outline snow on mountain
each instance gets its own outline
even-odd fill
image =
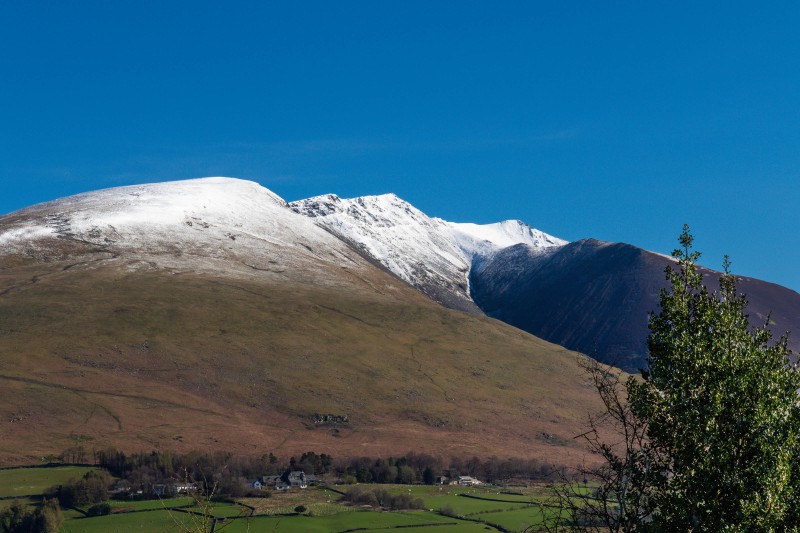
[[[315,219],[321,225],[358,248],[366,255],[434,299],[448,306],[471,311],[477,311],[470,294],[470,271],[475,265],[498,251],[514,245],[525,244],[534,250],[563,245],[567,242],[539,231],[519,221],[508,221],[484,225],[465,223],[452,223],[429,217],[394,194],[343,199],[333,194],[329,194],[289,203],[290,208]]]
[[[450,229],[445,221],[429,217],[394,194],[343,199],[333,194],[329,194],[289,203],[290,208],[297,212],[313,218],[319,224],[349,243],[402,279],[437,301],[454,308],[478,312],[469,295],[469,275],[470,262],[452,237]]]
[[[568,241],[557,238],[540,231],[518,220],[507,220],[501,222],[482,225],[471,223],[456,223],[448,222],[454,238],[464,253],[474,261],[484,259],[503,249],[519,244],[524,244],[536,250],[566,245]]]
[[[293,269],[296,278],[318,272],[320,262],[349,267],[366,264],[350,248],[307,218],[294,213],[280,197],[254,182],[229,178],[202,178],[190,180],[120,187],[81,194],[37,205],[0,217],[0,247],[5,252],[17,252],[33,257],[40,253],[53,253],[53,239],[58,239],[62,249],[107,253],[116,256],[124,252],[126,261],[136,257],[146,263],[176,270],[217,271],[221,269],[256,270],[276,275]]]
[[[0,251],[46,260],[90,254],[102,261],[115,261],[129,268],[158,268],[178,272],[208,272],[271,277],[328,284],[343,283],[345,271],[371,268],[364,259],[377,264],[438,302],[452,308],[481,314],[471,295],[470,276],[480,264],[499,251],[522,243],[534,251],[561,246],[566,243],[515,220],[486,225],[450,223],[427,215],[393,194],[345,199],[331,194],[288,203],[267,189],[254,182],[230,178],[203,178],[190,180],[120,187],[81,194],[34,206],[0,217]]]

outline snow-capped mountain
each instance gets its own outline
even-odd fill
[[[480,312],[472,300],[470,292],[470,274],[473,266],[509,246],[524,244],[536,249],[563,245],[567,242],[545,234],[519,221],[508,221],[485,225],[453,223],[428,216],[407,202],[392,194],[342,199],[333,193],[289,203],[290,208],[314,219],[321,225],[358,249],[365,255],[435,300],[449,307],[474,312]]]
[[[482,225],[471,223],[449,223],[452,235],[466,256],[471,258],[473,270],[479,267],[484,261],[503,249],[520,244],[526,245],[534,253],[565,245],[568,241],[554,237],[532,227],[519,220],[507,220],[502,222]]]
[[[40,253],[52,256],[56,249],[65,255],[84,253],[88,249],[106,260],[114,260],[123,252],[129,268],[147,268],[154,266],[181,271],[232,273],[238,276],[248,272],[259,272],[263,275],[302,277],[321,275],[320,264],[357,269],[366,265],[363,259],[339,239],[288,208],[286,202],[267,189],[253,182],[229,178],[204,178],[191,180],[120,187],[81,194],[33,206],[0,218],[0,245],[5,251],[35,257]],[[61,246],[56,248],[51,244],[55,238]]]
[[[393,194],[346,199],[330,194],[290,203],[290,207],[297,212],[311,217],[320,225],[361,251],[366,256],[435,300],[450,307],[475,312],[480,312],[469,297],[469,278],[470,262],[453,239],[447,222],[431,218]]]
[[[143,271],[221,277],[301,288],[311,286],[337,292],[359,293],[362,297],[421,298],[419,292],[447,307],[496,318],[549,341],[634,371],[645,363],[648,312],[657,310],[659,289],[665,286],[663,270],[671,259],[625,244],[585,240],[568,243],[515,220],[484,225],[448,222],[429,216],[393,194],[346,199],[331,194],[288,203],[257,183],[229,178],[201,179],[122,187],[81,194],[34,206],[0,217],[0,273],[19,264],[63,264],[65,272],[109,268],[121,275]],[[769,316],[775,335],[800,328],[800,295],[789,289],[752,279],[742,279],[740,288],[750,299],[749,313],[755,325]],[[0,289],[0,294],[21,290],[39,279],[33,274]],[[800,350],[800,336],[790,336],[790,347]],[[708,270],[706,274],[711,289],[718,273]]]
[[[470,278],[474,268],[508,246],[523,244],[535,251],[563,245],[565,241],[549,236],[517,220],[485,225],[449,222],[428,216],[394,194],[343,199],[331,194],[290,203],[255,182],[229,178],[216,177],[121,187],[85,193],[36,205],[0,218],[0,245],[6,251],[33,257],[58,253],[63,257],[81,255],[90,250],[98,260],[124,262],[128,269],[166,268],[176,272],[212,272],[240,276],[254,274],[296,279],[330,277],[328,284],[338,277],[322,266],[362,270],[368,262],[379,265],[434,300],[455,309],[481,314],[471,297]]]
[[[309,217],[290,210],[283,200],[255,183],[223,177],[108,189],[65,198],[0,216],[0,405],[3,409],[1,463],[48,455],[73,444],[75,435],[85,436],[99,447],[141,449],[166,442],[179,451],[207,449],[247,454],[262,448],[290,455],[317,448],[348,457],[366,453],[385,456],[406,453],[410,437],[420,452],[437,453],[456,441],[461,454],[478,455],[526,453],[541,459],[580,453],[570,437],[583,426],[584,408],[597,400],[583,379],[576,357],[566,357],[563,349],[499,322],[442,307],[372,259]],[[374,230],[371,250],[395,261],[394,267],[411,265],[403,250],[416,252],[419,276],[450,275],[449,267],[465,279],[469,265],[444,222],[428,218],[396,198],[384,197],[382,201],[355,203],[352,214],[365,218],[348,227],[351,234],[367,243],[359,228]],[[346,424],[317,424],[319,416],[345,417]]]

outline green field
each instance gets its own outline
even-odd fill
[[[524,495],[502,494],[495,488],[475,488],[466,493],[463,487],[396,486],[386,485],[359,485],[363,489],[382,489],[395,493],[408,492],[414,497],[423,498],[427,510],[417,511],[390,512],[352,507],[330,500],[332,493],[323,489],[312,489],[287,493],[268,498],[246,500],[249,505],[261,504],[255,517],[243,518],[240,505],[214,502],[213,516],[229,518],[225,530],[232,533],[250,531],[327,533],[356,529],[379,532],[394,529],[399,526],[412,527],[415,532],[493,531],[491,524],[498,524],[515,531],[521,531],[529,525],[541,523],[542,516],[538,506],[532,505],[538,494],[534,491]],[[163,501],[134,502],[127,505],[140,510],[153,509],[148,512],[127,513],[123,512],[109,516],[90,518],[72,518],[65,523],[64,532],[69,533],[108,531],[122,533],[144,531],[175,531],[178,527],[176,522],[188,523],[189,515],[176,511],[168,512],[158,506],[165,505],[174,506],[185,505],[189,498],[178,498]],[[298,505],[304,505],[307,511],[300,515],[274,516],[275,513],[290,513]],[[443,516],[437,512],[444,507],[452,509],[459,517]],[[123,511],[118,507],[114,501],[115,511]],[[475,519],[486,523],[475,523]]]
[[[7,497],[33,495],[38,495],[43,493],[53,486],[62,484],[73,478],[78,478],[95,468],[75,466],[59,466],[53,467],[20,468],[0,470],[0,497]]]
[[[332,532],[358,528],[377,530],[399,526],[419,526],[427,524],[465,524],[462,522],[428,512],[396,512],[388,513],[372,511],[353,511],[344,509],[341,513],[321,517],[296,516],[240,518],[233,520],[223,529],[232,533],[248,531],[303,532]],[[161,511],[118,514],[106,516],[68,520],[64,525],[63,533],[80,533],[113,532],[123,533],[143,531],[162,532],[178,530],[177,521],[188,524],[191,518],[184,513]],[[415,532],[423,528],[414,527]]]
[[[1,512],[17,503],[21,504],[24,506],[30,506],[37,505],[39,501],[38,498],[15,498],[9,499],[0,500],[0,512]]]
[[[483,514],[485,515],[471,515],[470,518],[479,518],[491,524],[496,524],[513,531],[522,531],[529,526],[542,524],[544,516],[551,516],[553,512],[551,509],[534,506],[530,506],[526,508],[506,510],[502,512]]]
[[[259,532],[300,533],[326,533],[344,531],[350,529],[363,529],[369,531],[396,531],[396,526],[412,526],[414,532],[454,533],[463,531],[470,532],[486,531],[484,525],[461,521],[426,512],[398,512],[386,513],[371,511],[346,511],[338,514],[324,517],[295,516],[281,517],[257,517],[250,519],[237,519],[230,522],[223,530],[230,533]],[[116,515],[67,521],[63,529],[64,533],[122,533],[146,531],[155,533],[177,531],[176,519],[187,523],[186,515],[178,513],[169,514],[165,511],[148,512],[124,515]],[[430,523],[431,527],[424,527]]]
[[[151,510],[162,510],[166,508],[181,507],[187,507],[192,506],[195,502],[192,497],[185,497],[151,500],[134,500],[130,501],[122,500],[111,500],[110,503],[114,512],[125,512]]]
[[[325,488],[313,488],[274,494],[270,497],[247,498],[237,502],[213,502],[211,515],[225,519],[224,530],[230,532],[263,531],[281,533],[307,532],[312,533],[340,532],[354,529],[377,532],[409,526],[416,533],[444,533],[490,531],[497,530],[491,525],[498,525],[513,531],[521,531],[528,526],[542,523],[542,510],[537,504],[546,498],[542,488],[520,489],[513,493],[503,492],[496,487],[477,487],[402,485],[360,485],[361,490],[385,490],[395,494],[405,493],[424,502],[425,510],[385,512],[380,510],[348,505],[339,501],[339,494]],[[192,497],[185,496],[161,500],[111,500],[112,515],[87,518],[76,510],[65,510],[63,533],[99,533],[168,532],[181,530],[180,525],[198,521],[200,509]],[[47,468],[25,468],[0,470],[0,494],[6,496],[40,495],[53,486],[84,475],[91,468],[66,466]],[[306,508],[301,515],[293,511],[300,505]],[[23,499],[27,504],[37,505],[36,499]],[[13,500],[0,500],[0,508]],[[336,489],[346,492],[351,487],[343,486]]]
[[[162,510],[137,513],[114,514],[100,517],[68,519],[61,528],[63,533],[81,532],[86,533],[111,533],[116,532],[120,533],[131,532],[165,532],[178,530],[172,518],[178,514]]]

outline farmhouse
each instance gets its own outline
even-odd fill
[[[123,479],[114,483],[108,491],[109,495],[117,495],[125,493],[130,493],[132,489],[131,483],[124,479]]]
[[[174,494],[189,493],[198,491],[196,483],[168,481],[152,485],[152,494],[160,497]]]
[[[197,491],[197,485],[194,483],[184,482],[180,482],[175,484],[175,493],[191,493]]]
[[[302,471],[291,471],[288,476],[288,482],[289,486],[293,487],[302,488],[308,488],[307,479],[305,473]]]
[[[307,475],[301,470],[288,472],[285,483],[282,479],[282,476],[262,476],[251,482],[250,486],[255,489],[260,490],[269,487],[273,487],[280,492],[292,488],[307,488],[308,485],[316,483],[316,477],[313,475]]]
[[[483,483],[477,479],[473,477],[469,476],[458,476],[457,481],[457,485],[468,486],[473,486],[482,485]]]

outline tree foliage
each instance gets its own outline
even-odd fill
[[[572,515],[582,529],[610,529],[616,531],[785,531],[799,526],[795,501],[800,497],[800,481],[798,474],[800,426],[798,399],[800,379],[784,335],[773,343],[768,316],[762,325],[752,328],[746,313],[747,298],[736,290],[736,279],[730,272],[727,256],[717,291],[710,291],[703,283],[703,272],[695,265],[700,254],[692,249],[693,237],[685,225],[673,256],[678,266],[665,269],[670,288],[661,292],[659,313],[650,315],[648,368],[639,378],[629,377],[623,386],[615,374],[596,367],[590,371],[607,410],[601,419],[594,419],[586,436],[591,450],[601,458],[601,467],[588,469],[601,484],[590,498],[575,498],[575,494],[586,495],[573,484],[561,489],[561,502],[572,498]],[[608,443],[601,438],[603,425],[611,425],[617,438]]]
[[[773,344],[767,318],[764,324],[752,329],[745,311],[748,299],[738,291],[726,257],[718,291],[709,292],[695,263],[700,254],[692,249],[693,238],[686,225],[680,238],[681,248],[673,253],[681,268],[667,272],[671,287],[661,294],[661,312],[650,319],[648,370],[641,381],[631,381],[628,389],[633,410],[648,421],[648,435],[653,447],[670,460],[656,498],[658,513],[653,522],[667,529],[718,531],[732,528],[747,530],[783,530],[791,520],[790,503],[797,492],[791,470],[798,457],[800,375],[789,361],[786,335]]]
[[[74,479],[61,486],[58,491],[58,498],[64,508],[76,507],[81,507],[102,502],[108,500],[108,493],[107,488],[111,481],[110,477],[105,471],[99,470],[93,470],[88,472],[82,477],[76,480]]]
[[[11,506],[0,513],[0,532],[7,533],[57,533],[65,521],[57,500],[53,499],[49,500],[45,499],[39,508],[29,508],[18,502],[14,502]]]

